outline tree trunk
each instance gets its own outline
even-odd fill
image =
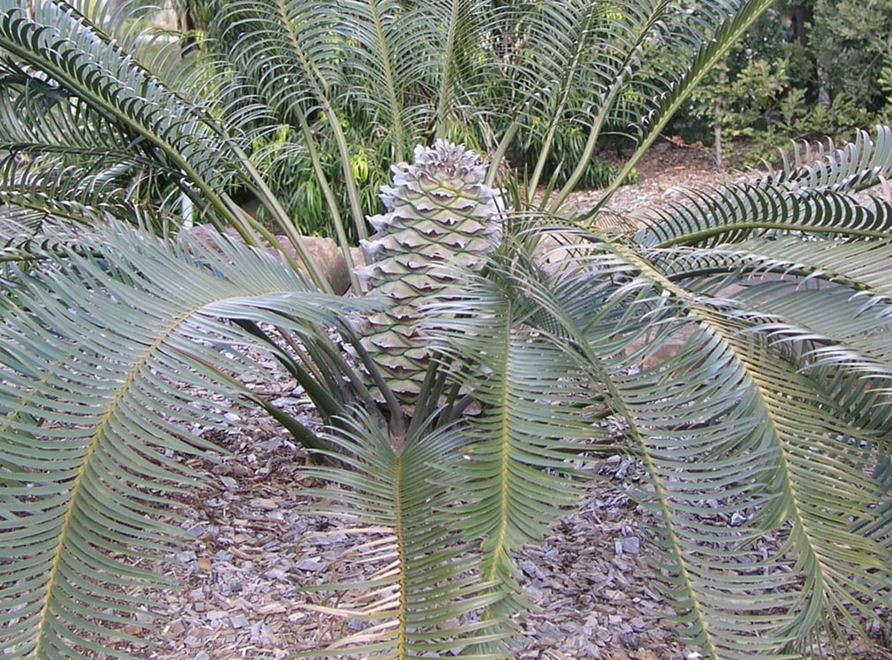
[[[722,120],[724,109],[722,93],[720,92],[717,98],[714,110],[714,144],[716,164],[719,170],[724,170],[723,137],[723,124]],[[727,72],[721,64],[718,72],[719,80],[719,90],[723,89],[727,83]]]
[[[813,19],[813,12],[811,7],[796,4],[791,7],[791,14],[793,37],[793,41],[798,43],[804,47],[808,45],[808,27],[811,23]]]

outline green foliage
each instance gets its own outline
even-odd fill
[[[767,119],[771,114],[784,111],[779,106],[789,98],[784,96],[789,90],[789,81],[784,62],[771,62],[765,59],[756,59],[745,63],[741,69],[732,75],[727,64],[720,65],[707,83],[691,96],[697,114],[720,122],[724,136],[733,139],[743,137],[752,138],[765,132]]]
[[[546,162],[543,175],[550,180],[553,176],[559,185],[566,184],[571,173],[569,170],[570,164],[578,162],[583,155],[587,140],[587,136],[584,124],[577,124],[569,121],[555,133],[553,152]],[[509,153],[509,158],[512,164],[521,171],[530,172],[535,168],[542,150],[542,136],[536,132],[534,125],[533,130],[521,134]],[[587,189],[600,189],[609,184],[617,170],[606,162],[596,158],[587,167],[578,185]],[[626,182],[633,185],[637,180],[637,172],[632,172]]]
[[[605,206],[676,112],[771,2],[767,0],[568,2],[389,1],[237,0],[217,5],[210,25],[221,51],[148,47],[140,23],[90,1],[91,21],[61,0],[47,0],[26,13],[17,0],[0,0],[0,46],[6,55],[0,108],[2,291],[0,298],[0,571],[3,575],[0,648],[6,656],[46,659],[98,657],[153,602],[130,597],[134,589],[167,585],[160,575],[135,565],[165,555],[180,539],[169,509],[170,494],[199,487],[205,475],[181,460],[185,456],[217,457],[218,449],[189,429],[226,423],[199,392],[260,407],[320,460],[306,474],[328,483],[322,506],[368,537],[355,550],[374,575],[330,588],[362,590],[359,609],[330,611],[368,624],[357,634],[311,655],[410,659],[457,653],[469,658],[510,659],[515,625],[525,608],[514,551],[538,539],[586,491],[585,460],[608,452],[629,451],[648,473],[636,497],[653,514],[658,550],[654,575],[686,641],[709,659],[802,658],[840,647],[890,601],[892,546],[890,397],[892,393],[892,204],[854,195],[892,175],[892,128],[882,127],[837,150],[804,146],[762,179],[692,193],[678,206],[642,211],[643,227],[600,231]],[[354,274],[354,296],[336,297],[299,233],[325,216],[349,264],[349,233],[366,240],[369,195],[390,162],[395,186],[381,188],[388,214],[368,221],[388,229],[362,243],[370,262],[381,246],[385,257]],[[634,146],[594,208],[568,218],[568,194],[585,179],[600,137],[620,126]],[[299,384],[324,427],[313,429],[239,381],[257,369],[256,352],[267,354]],[[406,400],[357,321],[381,313],[389,332],[415,360],[419,385]],[[542,145],[510,209],[495,189],[503,159],[535,132]],[[414,165],[403,162],[414,142],[435,137],[460,139],[492,152],[490,165],[448,142],[415,149]],[[771,65],[748,70],[760,108],[774,103]],[[537,250],[545,233],[553,233],[564,254],[544,268]],[[247,189],[257,196],[262,222],[249,217],[231,197]],[[362,295],[357,276],[373,269],[379,295]],[[798,104],[777,97],[778,113],[795,126]],[[562,154],[573,154],[565,179],[551,175]],[[190,206],[205,226],[189,229],[181,210]],[[625,430],[621,439],[607,433],[607,416]],[[562,153],[567,125],[581,131]],[[534,201],[536,183],[549,184],[545,199]]]
[[[824,84],[832,96],[843,95],[851,98],[857,106],[870,111],[880,110],[885,105],[885,99],[877,84],[883,67],[892,61],[892,3],[888,0],[873,0],[866,2],[847,0],[816,0],[814,8],[814,27],[810,35],[810,46]]]
[[[300,131],[285,123],[268,136],[261,136],[253,142],[250,157],[254,166],[264,174],[277,198],[281,200],[302,234],[321,236],[333,236],[330,212],[311,156],[304,147]],[[362,209],[371,214],[379,210],[378,192],[386,180],[387,171],[392,160],[392,144],[382,137],[363,136],[361,131],[344,122],[341,127],[347,141],[351,175],[355,179]],[[314,126],[313,131],[319,146],[318,160],[325,177],[330,183],[334,197],[341,208],[349,208],[348,191],[342,176],[337,143],[325,120],[321,118]],[[273,229],[275,221],[261,206],[258,217]],[[357,241],[356,233],[347,229],[352,243]]]
[[[883,68],[892,56],[892,43],[888,37],[892,26],[892,4],[885,2],[848,2],[844,0],[817,0],[812,6],[807,3],[781,3],[762,17],[729,56],[721,73],[715,71],[708,82],[695,95],[691,109],[693,125],[683,120],[678,126],[689,138],[712,141],[714,136],[702,130],[703,120],[719,124],[726,142],[744,138],[746,164],[777,159],[779,149],[786,148],[790,140],[828,136],[850,137],[856,129],[885,119],[891,107],[885,97]],[[790,23],[799,13],[811,21],[799,29],[805,30],[805,45],[794,39]],[[725,144],[725,154],[731,154],[734,146]]]

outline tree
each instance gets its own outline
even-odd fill
[[[684,8],[666,1],[486,3],[473,1],[237,0],[219,5],[217,30],[231,44],[225,59],[159,47],[129,17],[48,0],[28,14],[12,0],[0,3],[0,46],[7,54],[0,98],[4,223],[0,413],[0,514],[4,610],[0,646],[7,655],[54,659],[105,653],[103,642],[148,603],[129,596],[129,588],[167,584],[133,561],[169,550],[178,530],[158,517],[173,493],[200,484],[202,475],[177,458],[214,450],[187,425],[226,423],[194,393],[198,389],[262,407],[321,460],[308,473],[340,486],[328,508],[382,534],[359,550],[382,569],[367,582],[367,629],[319,655],[509,658],[512,623],[523,608],[512,552],[539,537],[585,488],[572,463],[589,452],[632,451],[642,460],[650,480],[640,499],[654,513],[662,555],[656,577],[679,614],[680,631],[709,658],[789,657],[845,640],[845,629],[888,598],[892,508],[889,503],[890,284],[885,264],[892,254],[892,207],[882,199],[863,205],[855,194],[892,170],[892,132],[885,127],[815,161],[804,147],[792,165],[749,182],[691,194],[688,204],[651,213],[641,229],[605,228],[604,206],[691,91],[770,2],[766,0],[700,2]],[[374,291],[369,296],[335,297],[271,183],[248,153],[280,128],[285,117],[300,129],[291,148],[306,150],[346,257],[348,223],[362,240],[368,265],[357,271]],[[354,103],[405,159],[414,140],[441,138],[397,166],[371,237],[338,107]],[[595,208],[574,217],[566,204],[609,123],[623,122],[637,145]],[[256,367],[248,349],[268,352],[301,384],[326,426],[318,433],[239,381]],[[556,126],[586,98],[583,151],[562,185],[543,177]],[[498,186],[500,163],[521,130],[543,131],[543,150],[524,185]],[[348,195],[343,207],[331,192],[310,121],[327,121]],[[490,163],[446,139],[464,117],[485,122],[493,139]],[[471,67],[490,35],[508,35],[511,54],[491,67]],[[561,239],[568,256],[546,271],[533,252],[546,233]],[[268,225],[245,214],[231,196],[246,187],[258,196]],[[215,228],[191,233],[179,212],[185,199]],[[628,425],[624,442],[612,439],[599,421],[612,414]],[[647,359],[675,340],[681,350],[653,362]]]
[[[846,0],[816,0],[814,10],[813,45],[816,62],[822,82],[833,97],[845,95],[853,99],[858,106],[874,110],[884,107],[885,100],[878,86],[882,68],[892,62],[892,41],[888,38],[892,27],[892,3],[885,0],[874,0],[870,2],[850,2]]]

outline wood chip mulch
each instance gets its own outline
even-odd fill
[[[331,607],[350,596],[334,592],[308,592],[300,589],[330,582],[348,572],[354,537],[330,520],[309,513],[304,488],[310,485],[300,469],[307,457],[272,420],[241,408],[227,412],[233,424],[230,431],[194,429],[231,452],[209,468],[214,478],[207,488],[182,501],[189,546],[158,568],[180,579],[183,588],[154,596],[164,616],[141,644],[120,646],[135,657],[162,660],[282,659],[330,642],[354,631],[352,624],[307,608],[312,605]],[[593,465],[598,476],[578,510],[561,518],[548,538],[523,550],[517,558],[535,608],[524,621],[517,657],[523,660],[698,660],[697,649],[684,647],[672,633],[669,610],[652,581],[649,560],[654,555],[644,513],[626,493],[641,480],[641,471],[633,460],[614,456]],[[707,155],[669,146],[659,148],[641,164],[641,184],[622,189],[610,205],[613,212],[634,215],[637,208],[681,198],[683,188],[728,180],[715,170]],[[276,392],[274,403],[313,426],[305,397],[285,376],[254,384],[258,391]],[[892,660],[890,652],[855,646],[860,658]],[[892,627],[869,629],[880,644],[889,647]],[[575,201],[581,209],[593,204],[599,193],[580,193]],[[139,626],[124,631],[140,636]]]

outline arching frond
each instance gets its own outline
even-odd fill
[[[355,98],[375,116],[379,126],[386,127],[394,143],[394,163],[406,159],[410,145],[409,141],[421,132],[421,127],[415,123],[422,113],[408,113],[408,96],[413,85],[419,85],[416,67],[420,68],[422,59],[411,56],[419,44],[414,41],[418,36],[413,30],[407,28],[404,18],[405,10],[397,0],[345,0],[340,8],[341,28],[352,57],[349,63],[347,94]]]
[[[152,195],[140,194],[143,189],[152,189],[156,180],[171,182],[182,176],[157,157],[145,139],[110,122],[83,102],[36,74],[7,63],[3,66],[5,83],[0,91],[0,194],[2,202],[67,217],[76,222],[88,223],[111,216],[124,220],[132,219],[134,215],[155,214],[150,204],[141,204]]]
[[[345,0],[339,12],[339,22],[350,58],[347,65],[349,82],[344,91],[348,98],[359,102],[363,112],[372,111],[369,119],[388,131],[396,142],[394,163],[404,158],[412,144],[426,141],[432,133],[443,138],[449,122],[456,122],[463,106],[482,110],[482,104],[474,102],[480,94],[481,63],[486,59],[485,47],[487,31],[492,29],[493,11],[490,3],[477,0],[439,0],[405,3],[388,0]]]
[[[657,138],[672,117],[710,70],[721,61],[731,47],[771,4],[771,0],[731,0],[715,3],[697,3],[689,15],[684,9],[674,8],[680,15],[661,24],[654,25],[661,31],[655,33],[648,57],[641,59],[647,65],[627,74],[631,83],[624,91],[627,110],[619,116],[626,118],[636,142],[636,150],[619,171],[594,209],[584,216],[591,217],[605,205],[615,191],[622,185],[645,152]],[[566,185],[564,189],[557,197],[551,209],[556,210],[570,191]],[[646,0],[645,5],[657,4],[658,0]],[[640,4],[642,0],[628,0]]]
[[[883,238],[892,235],[892,204],[876,198],[870,207],[847,195],[807,190],[792,191],[784,187],[772,184],[755,185],[741,182],[713,190],[692,191],[686,195],[686,202],[674,204],[667,210],[657,210],[636,233],[634,239],[641,246],[666,248],[678,245],[709,246],[738,242],[752,236],[779,235],[804,232],[857,238]]]
[[[298,124],[297,118],[331,100],[332,88],[339,83],[341,75],[340,62],[343,57],[343,44],[337,33],[337,16],[326,3],[297,0],[240,0],[223,4],[214,29],[220,33],[221,42],[230,48],[228,63],[243,75],[265,101],[281,118]]]
[[[858,346],[870,359],[885,360],[886,341],[873,346],[872,335],[888,328],[888,301],[874,300],[882,309],[863,310],[865,326],[859,334],[856,322],[845,335],[835,315],[853,299],[835,288],[799,289],[787,285],[786,295],[743,295],[738,303],[676,286],[643,258],[600,236],[588,256],[573,264],[574,278],[592,278],[593,293],[604,285],[590,269],[607,254],[627,263],[636,276],[614,292],[614,305],[625,299],[625,322],[600,323],[578,303],[579,289],[572,287],[573,297],[536,295],[564,325],[574,351],[592,368],[592,378],[606,386],[607,403],[629,424],[628,436],[646,465],[653,489],[640,495],[663,526],[661,571],[683,627],[707,658],[783,657],[819,647],[823,635],[842,640],[841,621],[858,628],[853,612],[871,616],[864,599],[883,602],[889,597],[887,533],[876,511],[888,494],[880,473],[869,470],[865,455],[881,456],[888,452],[888,421],[872,407],[886,395],[840,397],[838,374],[851,373],[849,362],[833,353],[833,347]],[[651,341],[663,345],[677,336],[684,341],[672,356],[641,367],[642,350],[633,346],[635,327],[651,326]],[[778,311],[801,328],[816,327],[821,318],[826,336],[791,332],[772,323]],[[828,251],[847,246],[827,240]],[[779,539],[764,551],[767,535]]]
[[[752,239],[739,244],[701,250],[685,251],[674,258],[666,259],[670,254],[653,253],[652,258],[675,280],[699,276],[704,269],[722,272],[741,271],[753,276],[774,273],[795,275],[804,279],[816,278],[841,283],[852,288],[853,292],[863,292],[872,297],[892,298],[892,286],[888,266],[890,255],[890,240],[843,243],[835,241],[817,241],[794,237],[784,237],[776,239]]]
[[[432,431],[424,426],[406,438],[401,448],[395,449],[371,418],[360,413],[356,419],[347,423],[343,433],[327,437],[338,452],[330,455],[345,467],[316,467],[306,472],[339,488],[311,492],[324,498],[320,511],[361,527],[357,533],[369,540],[358,544],[358,563],[380,566],[374,574],[358,583],[328,585],[323,589],[370,590],[372,597],[328,613],[369,623],[368,627],[318,652],[303,657],[339,657],[347,655],[403,660],[446,654],[480,643],[500,644],[506,635],[498,630],[499,620],[474,621],[474,616],[503,597],[490,580],[480,580],[478,562],[471,547],[447,526],[444,512],[461,488],[464,438],[456,427]],[[472,657],[500,658],[508,656],[503,653]]]
[[[144,150],[156,150],[170,168],[183,173],[183,177],[210,202],[226,223],[242,228],[241,218],[220,195],[235,178],[244,175],[242,159],[220,127],[200,108],[189,103],[136,62],[113,41],[63,0],[36,3],[33,15],[26,16],[17,1],[0,2],[0,47],[29,68],[38,70],[65,94],[75,96],[125,135],[132,135],[145,141]]]
[[[517,270],[508,264],[493,263],[490,277],[462,276],[463,294],[432,306],[427,331],[442,347],[447,363],[468,365],[468,370],[458,369],[456,385],[470,392],[484,410],[472,420],[471,445],[465,450],[468,462],[458,468],[470,477],[463,486],[465,503],[451,511],[455,523],[468,538],[481,539],[482,570],[485,581],[497,581],[515,591],[518,575],[512,555],[523,545],[541,538],[557,515],[577,499],[581,484],[567,462],[569,457],[591,449],[605,436],[587,420],[586,409],[593,397],[572,360],[541,333],[549,321],[538,316],[538,308],[528,302],[522,276],[535,277],[536,267],[529,263]],[[495,608],[495,612],[509,612],[523,601],[515,596]]]
[[[9,205],[0,208],[0,236],[3,242],[0,248],[0,264],[8,267],[4,271],[4,276],[8,275],[10,281],[18,279],[24,271],[15,264],[28,263],[33,269],[37,263],[46,262],[52,267],[56,259],[65,259],[69,248],[79,251],[80,237],[77,232],[82,228],[72,227],[66,218],[61,219],[42,212]]]
[[[133,560],[166,551],[177,537],[177,528],[156,514],[172,492],[198,484],[201,474],[172,457],[172,453],[205,454],[214,447],[189,433],[188,423],[220,424],[219,414],[182,389],[183,385],[199,387],[231,399],[247,393],[229,373],[248,373],[257,367],[239,351],[226,352],[225,347],[260,343],[227,319],[280,324],[299,334],[310,334],[311,323],[334,323],[344,302],[315,292],[272,258],[216,236],[213,248],[192,241],[181,247],[167,247],[154,238],[120,226],[82,239],[83,254],[71,249],[59,267],[19,278],[4,294],[0,383],[0,479],[4,481],[0,538],[5,626],[0,634],[0,649],[17,657],[87,657],[101,650],[95,635],[117,629],[133,612],[152,609],[151,603],[127,596],[127,587],[165,585],[165,577],[134,565]]]
[[[809,348],[802,361],[809,369],[819,365],[843,366],[847,370],[859,372],[864,379],[871,379],[875,388],[892,392],[892,344],[884,335],[892,329],[888,301],[863,294],[857,295],[847,286],[827,285],[811,287],[787,283],[765,283],[748,287],[734,297],[735,304],[739,305],[739,314],[756,330],[779,342],[804,344]]]
[[[889,177],[892,172],[892,129],[887,126],[877,126],[873,137],[868,131],[858,131],[853,140],[838,148],[829,140],[827,144],[795,143],[792,155],[782,151],[783,169],[771,171],[763,177],[763,182],[782,185],[788,188],[827,192],[841,192],[858,190],[879,184],[881,177]]]

